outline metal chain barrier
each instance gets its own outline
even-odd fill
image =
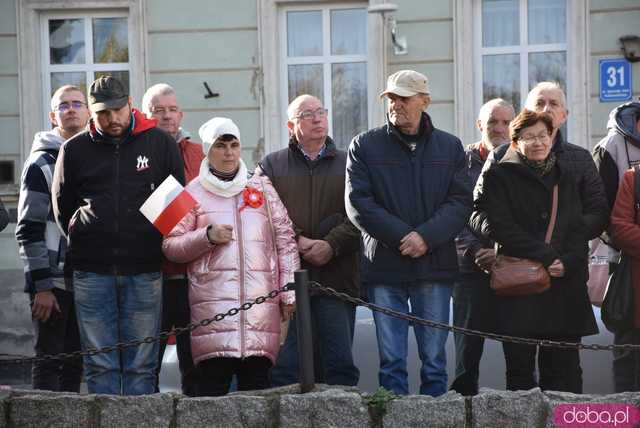
[[[288,284],[280,289],[273,290],[265,296],[260,296],[250,302],[246,302],[239,307],[229,309],[227,312],[217,314],[211,318],[204,319],[196,323],[190,323],[184,327],[174,328],[173,330],[160,332],[157,336],[151,336],[136,340],[125,342],[120,342],[113,345],[99,348],[92,348],[81,351],[77,351],[70,353],[63,353],[52,355],[45,355],[37,357],[27,357],[9,354],[0,354],[0,366],[6,365],[32,363],[40,361],[59,360],[71,358],[76,358],[110,352],[144,344],[150,344],[157,341],[165,340],[171,335],[177,335],[192,331],[199,327],[207,326],[215,321],[220,321],[228,317],[235,316],[241,311],[247,311],[256,305],[261,304],[270,299],[273,299],[283,292],[293,290],[292,284]]]
[[[615,349],[623,349],[640,350],[640,344],[622,344],[618,345],[584,344],[580,343],[518,337],[479,331],[424,319],[388,308],[379,306],[351,296],[343,292],[339,292],[332,288],[324,286],[316,281],[310,281],[311,288],[345,301],[352,303],[357,306],[362,306],[381,313],[417,324],[483,338],[496,340],[496,341],[547,347],[568,349],[604,351],[612,351]]]

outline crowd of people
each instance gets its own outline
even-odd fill
[[[521,113],[503,99],[491,99],[480,108],[477,123],[481,139],[465,146],[457,137],[436,127],[429,113],[431,90],[427,77],[411,69],[391,74],[380,97],[386,103],[387,123],[355,136],[344,152],[328,135],[328,111],[317,97],[301,93],[287,108],[288,147],[266,155],[251,172],[243,161],[240,129],[230,118],[214,117],[199,127],[200,144],[181,126],[183,115],[175,89],[163,83],[148,88],[137,111],[125,85],[110,75],[94,80],[86,95],[76,86],[64,85],[53,93],[49,115],[53,129],[37,133],[22,173],[15,232],[25,272],[25,292],[29,294],[37,356],[108,346],[179,328],[252,301],[292,281],[294,270],[307,269],[310,279],[378,305],[430,320],[449,323],[451,301],[456,326],[522,337],[576,342],[599,331],[587,291],[589,240],[602,239],[611,249],[613,269],[617,249],[631,256],[634,264],[635,322],[615,335],[615,342],[640,344],[640,235],[633,166],[640,164],[640,102],[630,102],[612,110],[608,134],[592,152],[566,141],[561,130],[569,115],[564,90],[555,82],[540,82],[529,93]],[[189,396],[219,396],[228,393],[235,375],[239,391],[297,383],[299,367],[294,294],[289,291],[239,314],[176,336],[182,392]],[[83,376],[90,393],[133,395],[156,393],[166,340],[74,359],[37,361],[32,367],[33,388],[60,391],[79,391]],[[356,307],[351,303],[319,293],[310,296],[316,383],[356,386],[361,375],[352,358]],[[477,395],[484,341],[480,337],[455,334],[456,376],[450,383],[446,371],[446,331],[412,324],[421,361],[420,394],[439,396],[451,389],[465,395]],[[539,388],[581,393],[583,375],[578,351],[504,342],[507,390]],[[409,322],[374,311],[379,357],[379,385],[397,394],[409,394],[407,367]],[[138,210],[169,175],[181,183],[197,203],[165,237]],[[640,390],[640,351],[615,351],[613,369],[616,391]],[[498,268],[514,273],[525,262],[541,277],[507,293],[500,284]],[[0,230],[9,220],[0,203]]]

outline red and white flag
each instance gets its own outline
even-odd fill
[[[161,232],[163,236],[169,234],[172,230],[197,203],[195,200],[173,176],[169,175],[163,182],[151,195],[140,208],[140,212]]]

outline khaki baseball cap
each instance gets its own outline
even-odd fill
[[[90,110],[95,113],[109,109],[119,109],[128,103],[129,96],[128,91],[123,83],[119,80],[111,76],[102,76],[94,81],[91,86],[89,92],[88,102]]]
[[[391,93],[403,97],[409,97],[420,93],[425,94],[430,94],[427,77],[420,73],[412,70],[402,70],[388,76],[386,89],[380,95],[381,98]]]

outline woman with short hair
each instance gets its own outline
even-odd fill
[[[522,296],[503,296],[495,294],[497,333],[539,339],[574,342],[580,342],[582,336],[596,334],[598,330],[587,293],[587,241],[579,193],[564,164],[557,160],[552,149],[551,134],[554,128],[550,114],[523,110],[510,124],[510,147],[500,161],[492,165],[484,177],[483,188],[474,201],[474,209],[486,217],[482,227],[497,244],[497,254],[541,262],[551,278],[551,287],[542,293]],[[529,389],[538,386],[544,390],[583,392],[578,350],[535,346],[504,342],[506,366],[507,390]],[[544,241],[552,217],[552,198],[557,185],[557,216],[549,244]],[[535,380],[536,351],[538,355],[539,380]]]

